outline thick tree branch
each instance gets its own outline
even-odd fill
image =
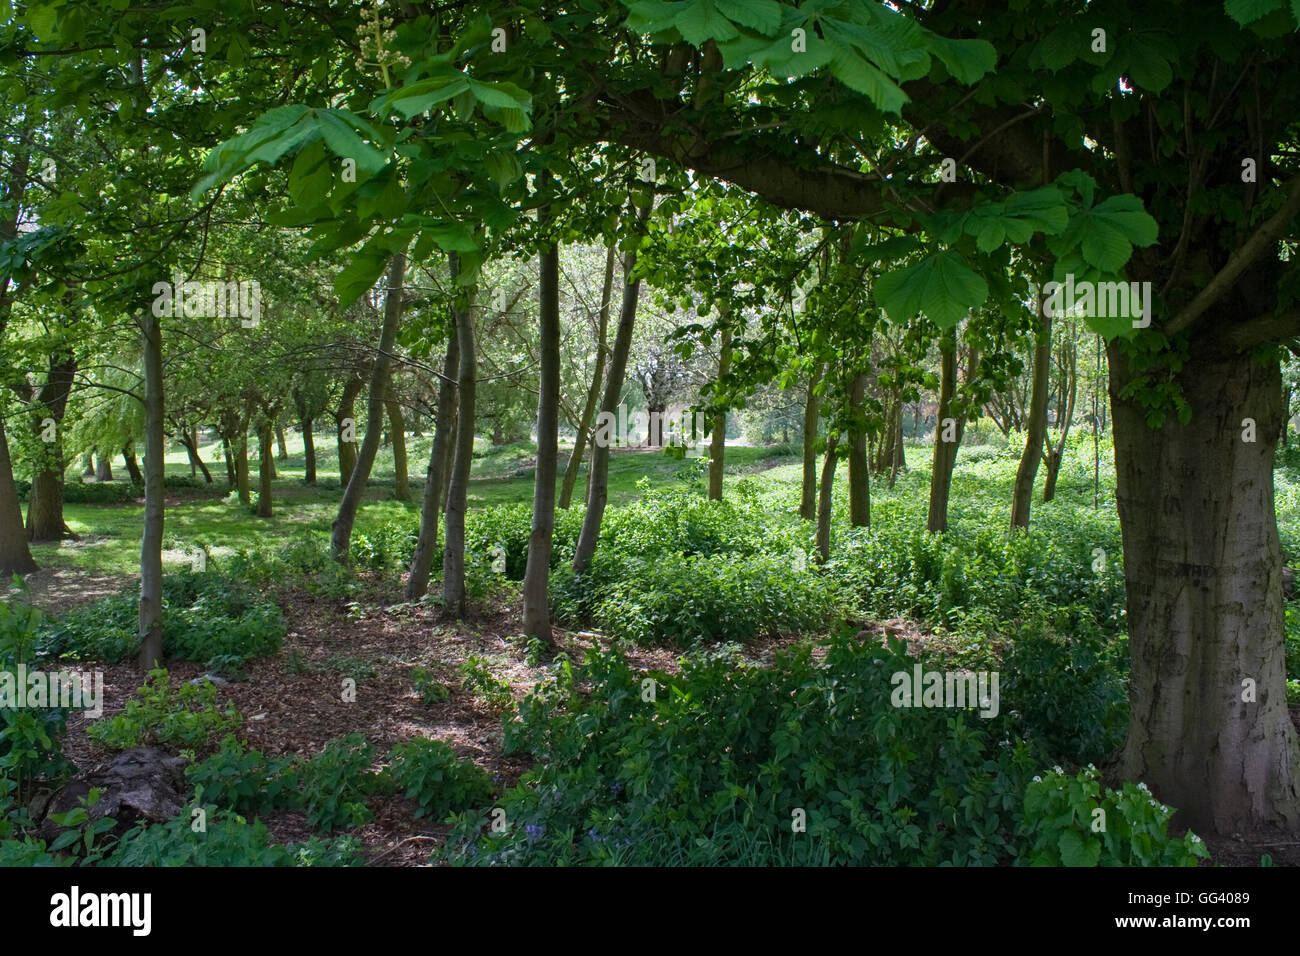
[[[1169,337],[1176,335],[1189,327],[1225,294],[1248,267],[1275,245],[1300,210],[1300,174],[1290,180],[1286,186],[1287,198],[1276,213],[1260,224],[1255,233],[1230,256],[1227,262],[1213,278],[1162,330]]]

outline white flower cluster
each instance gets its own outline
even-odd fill
[[[374,65],[380,68],[385,84],[389,85],[388,66],[406,67],[410,64],[409,58],[392,50],[391,46],[396,37],[396,32],[392,29],[393,21],[391,17],[383,15],[382,8],[383,0],[374,0],[373,6],[363,7],[362,22],[357,29],[361,54],[355,62],[360,70]]]

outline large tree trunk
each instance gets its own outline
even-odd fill
[[[72,355],[50,356],[48,377],[36,397],[37,407],[33,415],[33,427],[36,433],[39,463],[34,469],[28,504],[27,535],[31,541],[57,541],[70,534],[64,519],[64,481],[65,461],[63,451],[62,423],[69,395],[74,383],[77,361]],[[48,418],[56,422],[53,442],[43,442],[44,422]]]
[[[1044,314],[1045,297],[1040,294],[1038,304],[1039,326],[1037,334],[1026,442],[1015,480],[1010,526],[1028,529],[1033,489],[1045,439],[1051,355],[1051,317]]]
[[[389,266],[384,318],[378,350],[374,359],[369,394],[366,432],[332,527],[331,546],[334,557],[341,562],[347,560],[354,523],[380,442],[393,352],[403,312],[404,282],[407,260],[405,253],[397,253]]]
[[[1118,507],[1122,526],[1131,660],[1129,734],[1120,769],[1123,779],[1144,781],[1195,830],[1248,834],[1258,826],[1300,827],[1300,799],[1295,774],[1300,762],[1300,745],[1286,707],[1281,562],[1274,503],[1274,445],[1283,423],[1279,368],[1276,359],[1260,363],[1247,354],[1224,357],[1193,338],[1190,355],[1177,378],[1192,415],[1184,425],[1171,413],[1160,429],[1148,428],[1142,408],[1120,396],[1133,375],[1119,345],[1110,346],[1110,394],[1113,405]],[[1218,325],[1231,328],[1235,317],[1224,317]],[[1255,435],[1247,434],[1246,418],[1254,421]]]
[[[149,309],[143,313],[145,390],[145,494],[144,527],[141,550],[141,592],[138,623],[140,649],[137,663],[141,671],[149,671],[161,661],[163,648],[162,615],[162,545],[164,530],[165,484],[165,454],[162,340],[160,321]]]
[[[3,417],[0,415],[0,575],[7,579],[14,575],[25,575],[38,569],[32,556],[23,522],[21,508],[15,483]]]
[[[712,424],[712,432],[710,450],[708,496],[710,500],[723,500],[723,476],[725,460],[726,411],[715,414]],[[730,366],[732,334],[730,328],[723,328],[721,336],[718,376],[719,381],[727,375]]]
[[[277,424],[275,430],[278,458],[282,461],[288,460],[288,455],[285,431],[283,425]]]
[[[860,420],[864,412],[866,376],[862,374],[855,374],[850,386],[850,410],[854,422],[849,430],[849,453],[848,457],[850,501],[850,521],[853,527],[870,527],[870,491],[865,428],[861,427]]]
[[[616,415],[625,377],[639,298],[640,280],[629,281],[636,262],[636,253],[634,245],[625,256],[623,274],[624,284],[618,325],[600,415],[611,416]],[[593,559],[608,495],[608,481],[609,441],[594,441],[592,450],[587,507],[575,552],[573,567],[576,574],[584,574],[588,569]],[[649,216],[649,206],[638,210],[634,226],[635,234],[640,235]],[[598,422],[597,433],[599,438],[600,427]]]
[[[407,452],[405,440],[405,424],[400,405],[390,392],[385,403],[393,449],[395,482],[395,499],[401,501],[411,501],[409,482]]]
[[[612,293],[617,244],[612,241],[608,247],[598,323],[597,346],[594,371],[587,396],[576,431],[574,446],[565,470],[560,494],[559,507],[566,510],[570,505],[573,491],[586,447],[588,436],[600,397],[608,349],[607,343],[608,323]]]
[[[356,461],[356,440],[344,440],[348,422],[355,436],[355,401],[364,385],[364,380],[357,375],[346,382],[343,389],[339,408],[336,415],[338,459],[341,483],[346,487],[350,480]]]
[[[947,527],[947,514],[952,476],[964,428],[965,416],[952,415],[951,406],[956,390],[957,363],[956,358],[957,337],[954,331],[943,334],[940,344],[940,387],[934,441],[932,471],[927,528],[930,533],[944,532]]]
[[[472,301],[463,307],[453,307],[459,354],[458,404],[455,449],[445,509],[446,513],[445,537],[443,557],[443,598],[446,608],[461,616],[465,613],[466,592],[465,575],[465,521],[469,480],[474,444],[476,384],[476,353],[472,315]],[[454,284],[459,272],[459,257],[453,253],[450,257],[450,269]]]
[[[436,552],[438,543],[444,475],[450,472],[449,462],[452,439],[456,393],[455,377],[458,371],[459,353],[454,333],[448,342],[439,389],[435,428],[423,494],[420,527],[406,587],[406,599],[411,602],[421,599],[427,591],[433,556]]]
[[[133,441],[124,446],[122,453],[125,465],[131,481],[133,485],[143,485],[144,481],[136,456]]]
[[[828,437],[820,483],[820,494],[817,517],[816,540],[817,555],[821,564],[829,560],[831,543],[830,532],[833,487],[837,462],[836,458],[838,435],[833,432]]]
[[[256,516],[268,518],[273,514],[273,498],[272,482],[274,475],[273,423],[268,419],[262,422],[259,431],[259,498],[256,511]]]
[[[540,347],[539,396],[537,423],[537,457],[532,520],[523,588],[523,629],[525,634],[548,645],[552,644],[548,581],[553,542],[558,446],[558,411],[560,384],[559,243],[554,243],[540,251],[539,304]]]
[[[825,363],[820,362],[815,365],[810,374],[807,390],[804,413],[803,444],[802,448],[803,462],[800,513],[801,517],[806,520],[814,520],[816,516],[818,485],[816,463],[816,446],[819,418],[818,398],[816,394],[816,388],[824,372]]]
[[[111,456],[101,453],[97,453],[96,458],[96,480],[99,482],[110,482],[114,480],[111,465]]]

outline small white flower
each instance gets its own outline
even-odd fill
[[[1149,789],[1147,785],[1143,782],[1139,782],[1137,785],[1138,789],[1144,792],[1148,792],[1149,794]]]
[[[1041,782],[1041,778],[1038,774],[1033,777],[1033,782]]]
[[[1062,767],[1056,764],[1053,768],[1053,772],[1058,775],[1062,775],[1064,772]]]
[[[1199,844],[1203,841],[1198,836],[1194,834],[1190,834],[1190,839],[1193,844]]]

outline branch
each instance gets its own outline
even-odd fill
[[[1243,272],[1276,243],[1292,220],[1300,211],[1300,174],[1290,180],[1286,187],[1288,195],[1285,201],[1275,214],[1261,224],[1254,234],[1233,253],[1223,267],[1203,289],[1163,329],[1165,335],[1171,338],[1189,327],[1227,292]]]

